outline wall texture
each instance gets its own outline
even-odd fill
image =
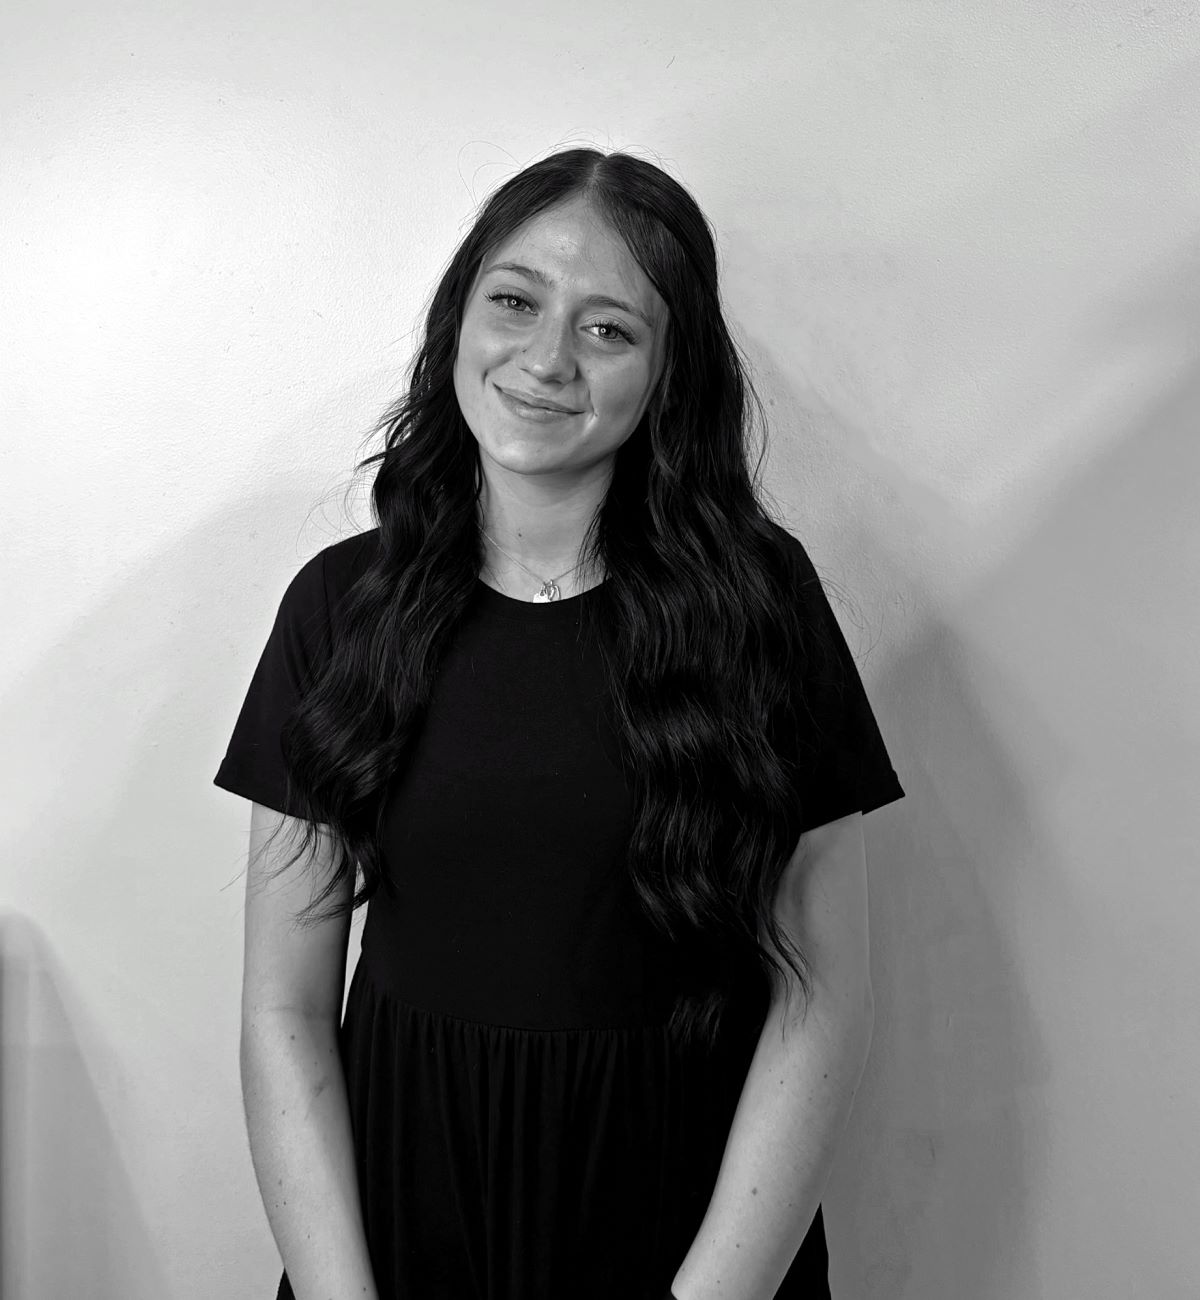
[[[775,426],[767,481],[829,581],[909,798],[868,818],[877,1029],[871,1064],[826,1202],[837,1300],[1016,1300],[1195,1296],[1200,1285],[1200,1126],[1197,613],[1200,20],[1184,3],[1055,6],[819,1],[725,5],[348,4],[12,0],[0,22],[0,336],[4,493],[0,899],[0,1264],[5,1300],[203,1300],[269,1296],[278,1267],[243,1138],[235,1060],[246,806],[209,784],[286,579],[315,548],[370,523],[362,495],[341,496],[371,423],[398,384],[423,302],[477,200],[519,165],[572,142],[633,148],[691,186],[720,233],[727,301]]]

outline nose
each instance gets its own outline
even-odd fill
[[[540,382],[567,382],[574,378],[577,365],[574,353],[570,321],[556,319],[549,313],[545,313],[536,323],[521,354],[521,367]]]

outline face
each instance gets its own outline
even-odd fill
[[[505,472],[528,476],[574,477],[607,471],[618,448],[632,433],[652,397],[664,362],[667,306],[621,240],[585,202],[575,199],[535,216],[484,257],[465,306],[454,368],[455,392],[464,417],[478,443],[485,476]]]

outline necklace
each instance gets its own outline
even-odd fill
[[[508,552],[495,541],[486,529],[482,529],[484,534],[498,550],[519,565],[538,580],[541,584],[539,591],[534,595],[533,601],[542,603],[559,599],[561,594],[558,584],[558,580],[567,576],[579,568],[583,562],[582,560],[555,578],[545,579],[533,571],[517,557]]]

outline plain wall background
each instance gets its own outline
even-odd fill
[[[1200,23],[1191,4],[852,3],[440,4],[10,2],[0,22],[0,272],[6,634],[0,647],[2,717],[0,1216],[4,1300],[208,1300],[272,1295],[278,1267],[245,1145],[236,1070],[242,893],[249,806],[210,784],[285,583],[308,554],[371,521],[362,493],[348,515],[341,499],[371,424],[398,387],[422,305],[478,200],[521,165],[571,143],[630,149],[663,165],[693,191],[719,231],[728,306],[774,424],[768,483],[827,580],[909,798],[867,818],[877,1023],[872,1059],[825,1203],[837,1300],[1012,1300],[1195,1296],[1200,1290],[1200,1115],[1197,645],[1200,279]]]

